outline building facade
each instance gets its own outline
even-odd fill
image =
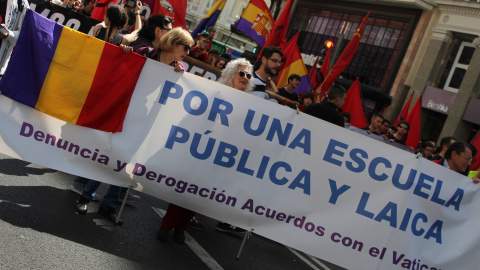
[[[480,1],[437,0],[373,1],[368,0],[346,1],[326,1],[300,0],[296,2],[295,13],[289,36],[301,31],[299,44],[307,67],[312,65],[314,60],[324,48],[325,41],[332,40],[340,52],[344,49],[364,16],[370,13],[358,50],[350,66],[342,74],[343,78],[336,82],[349,84],[358,76],[362,85],[364,107],[368,116],[385,108],[384,113],[388,119],[394,121],[409,97],[414,92],[411,107],[422,93],[422,103],[421,138],[438,140],[446,136],[453,136],[460,140],[470,141],[480,128],[480,102],[479,98],[480,62],[476,39],[480,34],[480,28],[476,27],[480,21]]]
[[[358,76],[361,83],[365,110],[368,118],[373,112],[383,111],[387,118],[394,121],[413,92],[413,105],[422,93],[422,103],[421,138],[438,140],[446,136],[452,136],[464,141],[470,141],[480,128],[480,93],[479,89],[480,65],[477,38],[480,34],[480,0],[321,0],[298,0],[294,3],[287,39],[300,31],[299,46],[307,68],[311,68],[316,57],[321,55],[327,40],[333,41],[335,45],[332,58],[337,57],[349,42],[364,16],[370,13],[359,47],[351,64],[344,72],[338,82],[348,87]],[[228,0],[217,23],[214,40],[240,50],[253,50],[258,44],[230,32],[230,27],[242,13],[249,1],[245,0]],[[187,25],[192,31],[214,4],[215,0],[188,0],[187,13]],[[277,16],[287,1],[266,0],[266,4],[272,8],[272,13]]]

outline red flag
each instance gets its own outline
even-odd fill
[[[320,71],[322,74],[324,79],[324,81],[327,76],[330,70],[329,65],[329,61],[330,57],[331,47],[329,47],[326,54],[322,65]]]
[[[314,62],[314,63],[311,68],[309,74],[309,79],[310,77],[312,87],[315,88],[316,84],[317,70],[317,62],[319,58],[319,56],[317,56]]]
[[[362,128],[368,125],[366,117],[364,111],[362,103],[360,90],[360,85],[358,76],[348,91],[346,97],[345,102],[341,109],[343,111],[350,112],[351,116],[350,124],[358,128]]]
[[[418,144],[420,140],[420,123],[421,107],[422,93],[417,100],[414,106],[406,118],[406,121],[408,121],[410,125],[410,127],[405,144],[407,144],[405,145],[413,148],[413,149],[417,149]]]
[[[288,0],[287,3],[275,24],[273,28],[274,30],[271,32],[262,48],[269,46],[276,46],[282,48],[284,48],[286,44],[286,36],[290,17],[291,9],[293,5],[294,0]],[[257,59],[260,59],[262,51],[261,50]]]
[[[399,115],[394,123],[394,126],[397,126],[399,121],[407,118],[409,108],[414,94],[414,92],[413,91],[409,99],[405,105],[404,106],[402,110],[400,115]]]
[[[152,15],[161,14],[166,15],[172,18],[174,17],[174,14],[170,12],[170,11],[160,4],[156,4],[154,9],[154,13],[152,13]],[[158,7],[160,8],[157,8]]]
[[[324,82],[320,86],[317,90],[317,99],[320,99],[324,93],[328,92],[328,90],[333,83],[340,75],[350,64],[355,54],[361,39],[366,21],[370,13],[370,11],[363,19],[361,23],[353,37],[334,65],[331,70],[325,78]]]
[[[90,17],[97,20],[102,21],[104,21],[104,18],[106,10],[110,4],[114,4],[118,1],[114,0],[99,0],[95,5],[95,7]]]
[[[476,135],[474,139],[472,140],[470,144],[476,147],[477,151],[477,153],[475,157],[473,158],[475,159],[470,168],[471,171],[479,170],[480,166],[480,130]]]
[[[181,27],[188,31],[188,29],[186,25],[186,19],[187,0],[167,0],[171,5],[174,11],[173,20],[174,18],[173,27]]]

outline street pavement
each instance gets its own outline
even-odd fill
[[[121,226],[115,226],[96,212],[100,203],[91,202],[87,215],[76,214],[74,208],[78,195],[69,190],[75,176],[62,172],[32,164],[0,154],[0,269],[76,269],[189,269],[204,270],[239,269],[295,269],[336,270],[341,268],[270,240],[254,234],[248,238],[238,260],[237,256],[243,239],[241,235],[234,235],[215,231],[216,220],[197,214],[197,218],[205,227],[205,231],[199,231],[189,228],[186,235],[187,239],[186,244],[180,245],[173,242],[172,234],[167,242],[160,242],[155,237],[168,202],[135,191],[131,192],[142,197],[139,202],[127,203],[122,214],[125,224]],[[105,193],[107,185],[102,184],[98,192],[101,196]]]

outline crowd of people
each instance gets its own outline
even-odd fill
[[[160,14],[149,17],[146,21],[141,13],[142,5],[138,0],[134,5],[110,5],[106,10],[104,20],[93,28],[93,35],[97,38],[122,47],[125,53],[134,52],[170,66],[177,72],[185,71],[182,61],[188,56],[208,64],[222,71],[219,83],[240,91],[250,93],[258,97],[282,104],[294,104],[296,108],[304,113],[344,128],[350,128],[351,113],[340,110],[344,103],[347,91],[344,87],[335,84],[330,88],[327,96],[319,103],[314,103],[315,97],[314,91],[309,91],[299,95],[294,91],[300,85],[301,77],[292,73],[288,78],[288,84],[277,89],[275,81],[282,65],[283,52],[278,47],[264,47],[258,60],[254,63],[244,58],[233,59],[215,49],[211,49],[212,35],[206,31],[201,32],[195,41],[189,32],[178,27],[174,28],[172,18]],[[477,151],[472,145],[462,142],[458,142],[451,136],[442,139],[438,148],[433,140],[425,140],[420,143],[419,149],[411,149],[426,159],[430,160],[461,174],[467,174]],[[202,231],[203,227],[194,217],[196,212],[171,203],[157,233],[157,238],[162,241],[167,240],[172,229],[174,241],[181,244],[185,242],[184,233],[188,226]],[[367,134],[381,137],[384,141],[404,145],[410,126],[407,121],[401,119],[395,127],[381,113],[374,113],[368,126],[360,128]],[[99,213],[119,225],[124,222],[117,217],[116,206],[122,200],[139,200],[138,196],[130,195],[119,187],[110,186],[100,203]],[[78,177],[73,184],[72,190],[80,194],[75,207],[77,214],[87,214],[89,202],[101,200],[96,191],[101,183],[95,180]],[[66,0],[55,3],[88,16],[94,11],[96,0]],[[222,232],[245,233],[245,230],[223,222],[218,222],[217,229]],[[475,183],[479,182],[479,173],[472,178]],[[0,35],[1,38],[6,38],[14,32]]]

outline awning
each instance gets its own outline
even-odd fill
[[[362,3],[369,4],[373,4],[390,6],[394,6],[407,8],[411,8],[427,10],[431,10],[435,5],[434,0],[347,0],[349,1]]]
[[[429,86],[427,86],[424,92],[422,100],[422,107],[428,109],[444,114],[448,114],[452,106],[455,99],[456,94],[455,93]]]

